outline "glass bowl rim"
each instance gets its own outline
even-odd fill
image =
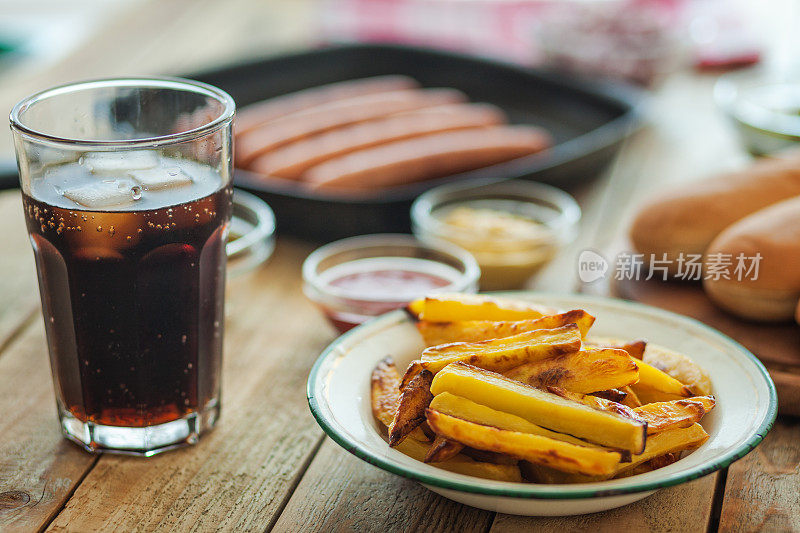
[[[545,225],[556,234],[556,239],[560,240],[564,237],[559,233],[568,232],[578,224],[582,215],[580,207],[570,194],[556,187],[538,182],[514,180],[502,181],[482,180],[468,183],[448,184],[433,188],[419,196],[413,203],[411,209],[411,217],[413,228],[438,236],[459,234],[472,235],[471,231],[460,231],[434,216],[433,212],[444,203],[458,203],[491,198],[504,195],[517,196],[508,200],[526,203],[533,203],[537,200],[547,203],[558,213],[553,221]],[[511,242],[528,242],[527,239],[515,237],[511,239],[499,239]],[[531,244],[542,245],[541,238],[530,239]]]
[[[477,284],[481,274],[480,269],[475,259],[469,252],[458,246],[440,239],[422,239],[411,234],[381,233],[356,236],[338,240],[321,246],[308,255],[302,266],[303,281],[315,291],[326,297],[341,299],[354,299],[352,292],[334,287],[321,281],[317,268],[323,260],[335,254],[346,251],[353,251],[365,248],[381,246],[409,246],[431,250],[451,256],[463,265],[464,271],[460,272],[457,280],[432,292],[462,292]],[[365,302],[387,302],[387,298],[382,296],[358,295],[357,300]],[[407,298],[395,300],[399,303],[405,303]]]

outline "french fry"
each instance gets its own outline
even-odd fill
[[[545,465],[524,461],[519,461],[519,468],[524,478],[530,482],[544,484],[568,484],[594,482],[609,479],[610,475],[588,475],[570,472],[565,472]]]
[[[432,346],[455,342],[474,342],[512,336],[520,333],[542,329],[554,329],[574,322],[579,328],[583,338],[595,320],[593,316],[582,310],[573,310],[565,313],[545,316],[535,319],[515,321],[498,321],[476,320],[437,322],[421,320],[416,325],[427,346]]]
[[[623,404],[628,395],[629,394],[621,389],[610,389],[592,392],[591,395],[596,397]]]
[[[620,402],[628,407],[633,408],[641,406],[642,404],[638,397],[635,393],[630,386],[627,386],[619,389],[626,394],[625,398]]]
[[[425,463],[445,461],[454,457],[462,451],[464,447],[463,445],[455,441],[449,440],[443,437],[437,436],[434,440],[427,454],[423,460]]]
[[[502,464],[478,461],[460,454],[446,461],[431,464],[431,466],[452,472],[481,478],[502,481],[521,482],[522,478],[518,466],[514,464]],[[430,446],[414,439],[406,439],[398,445],[395,449],[416,460],[423,461],[428,452]]]
[[[668,453],[664,455],[656,457],[638,465],[632,469],[627,470],[615,476],[617,478],[622,478],[649,472],[662,468],[676,462],[679,458],[679,454],[675,453]]]
[[[374,417],[378,420],[388,429],[394,419],[400,399],[400,392],[399,388],[400,378],[395,365],[391,357],[386,357],[378,363],[372,373],[371,380],[371,406]],[[431,441],[420,428],[412,430],[411,435],[414,439],[424,442]]]
[[[396,412],[389,429],[389,445],[392,447],[396,446],[406,438],[413,430],[418,428],[425,420],[424,412],[433,398],[430,389],[433,376],[430,372],[424,370],[413,378],[409,384],[401,393]]]
[[[581,344],[579,328],[574,324],[569,324],[560,328],[525,332],[511,337],[469,343],[463,342],[451,343],[428,348],[423,351],[420,360],[412,362],[401,381],[401,389],[405,387],[412,378],[424,368],[434,374],[452,362],[462,361],[483,368],[496,371],[507,370],[527,362],[543,359],[579,350]]]
[[[661,432],[669,429],[689,427],[698,421],[708,412],[714,408],[715,404],[714,398],[710,396],[703,396],[665,402],[654,402],[634,409],[635,413],[648,423],[648,435]]]
[[[436,322],[444,322],[470,320],[484,320],[493,321],[534,319],[550,314],[555,314],[555,310],[528,302],[510,299],[471,294],[438,294],[424,299],[411,302],[406,309],[409,313],[421,320]]]
[[[519,464],[518,460],[508,455],[500,453],[476,449],[464,446],[462,452],[462,454],[479,461],[498,464],[515,465]]]
[[[523,364],[503,373],[507,377],[537,387],[557,386],[573,392],[588,393],[627,386],[640,380],[637,364],[623,349],[590,349],[578,351],[555,357]]]
[[[615,476],[619,477],[627,472],[632,472],[640,465],[655,458],[670,453],[677,453],[698,448],[708,439],[708,435],[698,422],[686,428],[670,429],[648,437],[647,444],[643,453],[632,457],[632,462],[618,465]]]
[[[479,424],[491,426],[506,430],[543,436],[581,446],[596,447],[598,446],[567,434],[553,431],[532,423],[525,419],[515,415],[499,411],[486,406],[478,404],[466,398],[446,392],[442,392],[434,397],[430,405],[430,409],[458,418]]]
[[[543,464],[565,471],[591,475],[601,475],[613,473],[619,464],[620,453],[579,446],[537,435],[503,430],[493,427],[473,423],[428,409],[426,413],[429,426],[438,434],[474,448],[502,453],[521,459],[536,463]]]
[[[579,328],[574,324],[569,324],[560,328],[530,331],[509,337],[476,342],[459,342],[431,347],[424,350],[420,358],[423,367],[435,373],[454,361],[460,361],[489,370],[498,371],[507,370],[524,363],[549,358],[579,350],[581,345]]]
[[[537,389],[495,373],[459,362],[449,365],[435,376],[431,386],[431,392],[436,395],[446,392],[469,399],[476,403],[523,418],[534,424],[562,433],[566,433],[600,445],[640,453],[645,448],[647,424],[641,420],[618,413],[598,410],[581,403],[562,398],[549,392]]]
[[[380,361],[373,371],[371,377],[371,404],[373,416],[381,422],[388,428],[391,424],[395,416],[400,395],[399,388],[400,378],[394,363],[391,357],[387,357]]]
[[[694,395],[703,396],[712,394],[712,384],[708,372],[692,360],[684,355],[656,345],[649,345],[644,354],[643,361],[674,378],[691,389]]]
[[[639,381],[631,386],[632,389],[643,404],[675,400],[694,396],[692,390],[676,379],[643,361],[638,361],[639,373]]]
[[[589,347],[600,348],[624,349],[630,356],[636,359],[641,360],[646,349],[647,342],[643,340],[627,341],[617,339],[595,338],[585,340],[585,345]]]

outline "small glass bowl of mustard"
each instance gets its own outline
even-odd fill
[[[422,240],[432,238],[446,240],[470,252],[475,258],[482,272],[480,283],[481,290],[502,290],[522,288],[531,277],[552,259],[562,247],[574,240],[581,215],[580,207],[570,195],[559,189],[541,183],[515,180],[477,184],[450,184],[434,188],[420,196],[412,205],[411,212],[413,233]]]

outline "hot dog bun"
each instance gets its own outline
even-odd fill
[[[382,188],[406,184],[483,167],[537,152],[550,146],[550,137],[540,128],[517,126],[494,126],[485,128],[446,132],[384,144],[335,158],[310,169],[305,176],[310,187],[320,190],[356,191]]]
[[[340,128],[283,146],[256,158],[249,168],[254,171],[270,176],[296,180],[301,178],[305,171],[325,161],[362,149],[394,141],[435,133],[460,129],[496,125],[505,122],[505,114],[498,108],[488,104],[451,104],[396,114],[354,125]]]
[[[704,287],[707,294],[716,304],[732,313],[745,318],[758,321],[781,321],[790,320],[794,317],[800,296],[800,196],[770,206],[746,217],[724,230],[708,247],[706,258],[707,263],[714,253],[730,254],[732,262],[730,279],[704,279]],[[733,273],[737,256],[754,257],[757,253],[761,254],[757,279],[737,280]]]
[[[234,131],[236,135],[243,134],[279,117],[316,106],[338,100],[369,94],[413,88],[418,87],[418,83],[410,77],[397,75],[388,75],[345,81],[311,88],[283,95],[243,107],[236,115]]]
[[[235,156],[237,167],[246,168],[260,155],[291,142],[303,139],[312,135],[396,113],[429,107],[466,101],[465,95],[458,90],[441,88],[421,90],[413,89],[383,92],[334,101],[280,117],[245,133],[236,136]]]
[[[661,194],[641,208],[631,227],[630,235],[634,248],[647,256],[654,253],[659,260],[664,252],[671,261],[672,267],[677,267],[676,259],[681,252],[685,254],[702,254],[714,238],[727,227],[746,216],[772,204],[800,194],[800,156],[791,158],[779,159],[770,158],[758,161],[745,170],[727,173],[699,182],[684,185],[678,190]]]

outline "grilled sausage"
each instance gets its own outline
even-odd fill
[[[355,97],[363,95],[418,87],[417,82],[410,77],[395,75],[388,75],[340,82],[311,88],[287,94],[252,104],[242,108],[237,114],[234,131],[236,135],[243,134],[279,117],[337,100]]]
[[[448,132],[384,144],[332,159],[309,170],[304,176],[311,188],[318,190],[362,191],[406,184],[462,172],[498,163],[541,151],[550,145],[549,136],[540,128],[517,126],[496,126]]]
[[[401,113],[334,130],[292,143],[260,156],[250,165],[250,169],[266,175],[288,179],[298,180],[306,170],[327,160],[359,150],[391,142],[440,132],[501,124],[505,121],[505,116],[499,108],[488,104],[451,104]]]
[[[452,89],[436,89],[420,90],[410,89],[366,95],[328,103],[278,118],[245,134],[238,136],[236,140],[236,165],[245,169],[257,157],[280,146],[323,132],[392,114],[416,109],[466,101],[466,97],[459,91]]]

